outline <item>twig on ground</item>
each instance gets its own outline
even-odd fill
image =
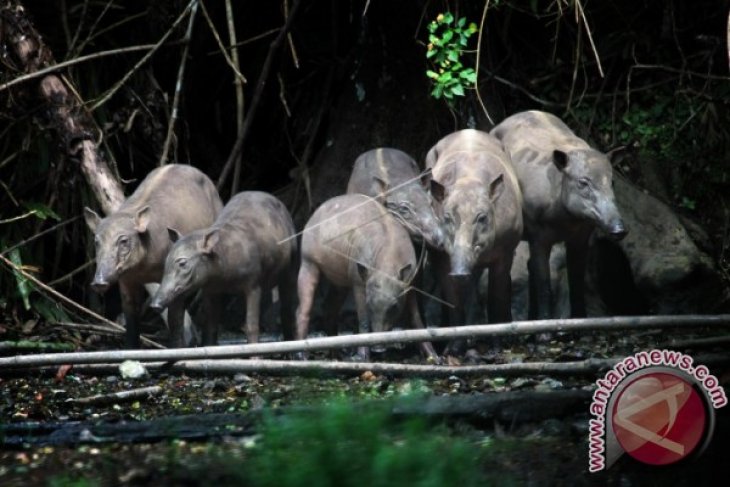
[[[139,399],[145,399],[158,394],[162,392],[162,386],[151,386],[142,388],[134,389],[112,393],[91,396],[83,398],[73,399],[70,401],[77,404],[92,405],[115,403],[123,401],[129,401]]]

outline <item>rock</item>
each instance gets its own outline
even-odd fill
[[[123,379],[137,379],[146,376],[148,372],[144,366],[138,361],[127,360],[122,362],[119,367],[120,373]]]
[[[707,313],[718,312],[718,305],[722,300],[721,292],[722,286],[710,256],[698,248],[680,219],[669,206],[639,189],[619,175],[615,175],[615,194],[629,233],[620,243],[614,243],[596,232],[591,242],[586,280],[586,303],[589,316],[651,314]],[[512,271],[513,302],[512,303],[513,320],[524,320],[528,318],[529,288],[527,265],[529,251],[526,241],[517,246]],[[558,318],[570,317],[565,248],[561,243],[553,247],[550,261],[554,316]],[[486,290],[486,272],[481,277],[479,286]]]

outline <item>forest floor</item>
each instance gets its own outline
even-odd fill
[[[404,399],[417,403],[431,397],[467,398],[513,391],[593,391],[596,377],[450,377],[442,379],[397,378],[369,373],[335,377],[275,377],[252,373],[220,375],[174,374],[155,371],[140,379],[123,379],[118,372],[92,375],[71,369],[59,380],[51,369],[0,374],[0,426],[5,435],[0,450],[0,485],[305,485],[358,485],[371,483],[362,471],[372,460],[360,448],[371,439],[366,431],[327,431],[328,415],[326,404],[390,405]],[[588,403],[579,410],[566,411],[555,418],[532,420],[496,418],[476,413],[430,417],[424,427],[429,439],[445,438],[443,445],[464,444],[477,464],[476,474],[456,461],[450,466],[457,471],[440,471],[460,485],[651,485],[667,482],[677,485],[717,482],[728,474],[726,454],[730,445],[730,415],[727,407],[717,410],[714,437],[702,455],[665,467],[646,466],[625,455],[609,469],[599,474],[588,474]],[[483,344],[470,360],[477,363],[501,363],[543,361],[561,362],[591,358],[624,357],[639,351],[663,347],[667,335],[657,329],[634,334],[612,332],[580,336],[561,335],[549,342],[537,344],[530,338],[516,339],[496,350]],[[295,417],[303,411],[315,412],[323,431],[305,430],[300,439],[292,435],[290,448],[299,449],[282,461],[268,480],[251,481],[257,449],[271,448],[267,435],[276,435],[267,417]],[[195,431],[189,438],[163,434],[153,440],[141,438],[119,441],[95,436],[92,425],[121,425],[175,418],[190,424],[201,418],[222,418],[224,425]],[[162,389],[152,396],[97,405],[79,403],[76,399],[156,385]],[[314,455],[308,462],[322,462],[317,480],[302,470],[301,481],[284,481],[283,468],[302,469],[303,453]],[[379,361],[422,363],[415,347],[391,348],[376,357]],[[39,323],[32,331],[34,337],[65,341],[84,337]],[[408,471],[376,485],[435,485]],[[403,436],[383,436],[383,431],[374,433],[377,443],[420,446]],[[396,428],[388,423],[368,423],[366,416],[356,412],[347,421],[362,423],[363,430]],[[730,368],[727,364],[710,367],[727,389]],[[64,438],[62,425],[88,425],[90,430]],[[345,456],[344,473],[327,464],[337,452]],[[114,348],[115,339],[95,337],[94,348]],[[448,458],[446,446],[443,451],[424,450],[424,455]],[[429,469],[410,458],[412,469]],[[712,352],[725,352],[722,347],[715,347]],[[691,336],[705,335],[701,329]],[[341,475],[353,477],[345,483]]]

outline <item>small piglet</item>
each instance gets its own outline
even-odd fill
[[[353,288],[360,333],[389,330],[406,303],[411,316],[411,323],[414,328],[424,328],[410,284],[417,270],[416,254],[408,233],[382,205],[373,199],[361,194],[349,194],[332,198],[321,205],[314,213],[304,229],[301,243],[302,261],[298,279],[297,339],[303,339],[307,337],[313,300],[320,277],[324,275],[335,287]],[[439,360],[430,342],[423,342],[421,346],[423,353],[432,361]],[[359,347],[356,359],[368,361],[370,352],[368,347]]]
[[[113,213],[103,218],[89,208],[85,208],[86,223],[94,234],[96,258],[96,271],[91,286],[96,292],[103,293],[115,282],[119,284],[126,329],[124,345],[128,348],[139,348],[139,318],[145,295],[144,284],[161,281],[166,256],[170,247],[167,228],[174,228],[183,234],[211,225],[221,210],[222,204],[215,186],[207,176],[193,166],[170,164],[151,171],[130,197]],[[170,346],[175,347],[184,346],[183,327],[184,305],[180,299],[169,302],[168,323],[170,330]]]
[[[281,320],[285,339],[293,338],[294,322],[294,297],[297,249],[294,226],[290,215],[283,203],[268,193],[252,191],[239,193],[230,200],[213,225],[181,237],[174,229],[170,229],[168,238],[174,242],[165,262],[164,275],[160,286],[151,303],[151,308],[162,309],[175,300],[201,289],[209,321],[203,331],[203,345],[217,344],[217,328],[220,309],[214,302],[214,297],[221,294],[242,293],[246,296],[246,314],[245,331],[249,343],[257,343],[259,338],[259,318],[262,293],[277,285],[281,302]]]

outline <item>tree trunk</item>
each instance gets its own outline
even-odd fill
[[[124,193],[121,185],[99,153],[95,138],[95,123],[90,115],[84,108],[67,80],[56,72],[39,77],[30,79],[23,84],[33,96],[37,96],[46,106],[46,114],[63,150],[68,158],[79,163],[81,171],[104,212],[108,214],[120,206],[124,200]],[[26,74],[31,74],[55,64],[51,51],[45,46],[40,35],[26,16],[25,10],[19,1],[10,1],[0,12],[0,31],[3,43],[8,47],[18,63],[19,70]]]

